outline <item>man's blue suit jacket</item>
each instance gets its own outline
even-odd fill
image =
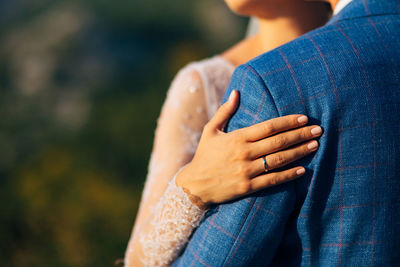
[[[325,26],[307,34],[279,48],[258,57],[237,69],[225,96],[225,101],[231,90],[239,90],[241,95],[240,107],[229,123],[228,132],[276,117],[291,114],[306,114],[324,128],[324,134],[320,141],[320,148],[316,155],[300,162],[308,169],[306,175],[298,180],[271,188],[235,202],[220,205],[211,211],[193,235],[187,247],[174,266],[367,266],[400,266],[400,23],[400,0],[354,0]]]

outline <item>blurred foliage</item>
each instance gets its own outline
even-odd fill
[[[211,56],[223,50],[243,36],[246,22],[230,13],[222,1],[208,0],[195,1],[175,0],[110,1],[100,0],[0,0],[0,201],[0,266],[98,266],[112,266],[117,259],[123,256],[137,209],[145,176],[157,117],[168,87],[175,73],[188,62]]]

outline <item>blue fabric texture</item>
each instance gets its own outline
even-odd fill
[[[400,0],[354,0],[326,25],[268,53],[262,55],[239,67],[235,72],[224,98],[225,102],[233,89],[240,91],[241,97],[240,107],[228,125],[228,132],[279,116],[291,114],[307,114],[312,122],[323,126],[324,134],[320,141],[320,148],[314,156],[305,159],[298,163],[306,167],[307,172],[305,176],[295,181],[268,189],[237,201],[220,205],[210,211],[192,237],[185,250],[173,266],[400,266],[400,178],[398,172],[400,165]]]

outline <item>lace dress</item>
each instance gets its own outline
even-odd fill
[[[205,213],[190,201],[185,192],[175,184],[175,176],[181,168],[191,161],[198,145],[201,135],[204,126],[217,110],[234,70],[234,65],[219,56],[189,64],[179,72],[171,85],[159,119],[147,177],[138,214],[133,232],[125,256],[125,266],[132,266],[137,259],[134,255],[140,255],[141,263],[146,266],[168,266],[176,259],[182,249],[186,244],[194,228],[198,226]]]

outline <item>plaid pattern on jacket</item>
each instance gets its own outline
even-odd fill
[[[228,124],[228,132],[279,116],[291,114],[305,114],[325,129],[318,152],[300,163],[308,169],[306,175],[298,180],[271,188],[237,201],[221,205],[210,211],[194,234],[186,249],[173,266],[400,266],[400,125],[400,0],[354,0],[324,26],[272,51],[258,57],[237,69],[225,96],[225,102],[232,89],[240,90],[241,106]]]

